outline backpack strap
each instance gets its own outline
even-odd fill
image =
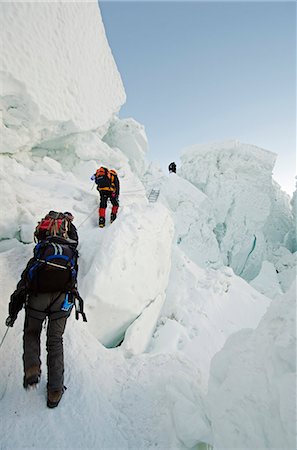
[[[75,305],[75,316],[76,320],[79,320],[79,314],[81,314],[84,322],[87,322],[87,320],[86,316],[84,312],[84,302],[82,298],[78,292],[76,288],[74,291],[72,291],[74,295]]]
[[[115,192],[117,191],[116,184],[117,172],[113,169],[110,169],[109,172],[109,177],[111,185],[111,189],[114,193]]]

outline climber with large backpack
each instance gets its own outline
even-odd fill
[[[110,218],[111,223],[116,219],[118,211],[119,205],[119,200],[120,186],[119,179],[117,173],[114,169],[109,170],[108,168],[101,166],[91,178],[97,184],[97,189],[100,195],[100,203],[98,212],[99,216],[99,227],[102,228],[105,226],[105,217],[108,199],[111,201],[112,207]]]
[[[37,386],[41,377],[40,338],[43,324],[46,318],[48,319],[47,330],[47,407],[52,408],[57,406],[65,390],[64,378],[63,336],[67,319],[71,313],[73,306],[75,306],[77,320],[79,312],[85,322],[86,318],[83,309],[83,301],[77,290],[78,254],[77,250],[78,238],[76,229],[72,222],[74,216],[68,212],[63,213],[54,211],[50,211],[37,225],[34,234],[34,238],[37,243],[33,251],[33,256],[29,261],[14,292],[11,296],[9,306],[9,315],[5,322],[8,327],[12,327],[20,310],[25,306],[25,318],[23,340],[23,358],[24,372],[23,385],[25,389]]]

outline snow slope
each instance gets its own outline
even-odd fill
[[[205,448],[209,444],[216,448],[291,448],[293,440],[292,374],[295,370],[293,353],[295,336],[293,310],[295,257],[289,244],[293,242],[292,220],[284,198],[271,182],[274,154],[250,147],[227,144],[226,148],[193,151],[178,175],[167,176],[145,159],[148,144],[143,126],[132,119],[120,120],[114,116],[124,98],[124,92],[107,43],[96,3],[34,3],[34,26],[27,27],[33,16],[33,3],[0,4],[8,25],[1,31],[11,42],[9,51],[5,46],[3,60],[8,67],[3,75],[4,94],[2,98],[4,139],[1,156],[0,275],[0,338],[4,337],[8,300],[33,249],[33,232],[37,221],[51,209],[73,211],[79,235],[79,290],[84,300],[88,323],[69,318],[65,334],[65,383],[68,388],[58,408],[49,411],[46,406],[46,372],[45,331],[42,336],[42,376],[39,390],[26,392],[22,386],[22,346],[23,310],[0,347],[0,450],[25,448],[50,449],[95,448],[118,449],[143,448],[176,449]],[[121,185],[120,206],[117,221],[103,229],[98,229],[98,194],[89,178],[101,163],[118,171]],[[161,189],[158,203],[149,203],[148,198],[151,188]],[[77,24],[78,16],[93,26],[75,28],[75,42],[71,23]],[[55,69],[61,66],[61,77],[73,85],[73,97]],[[82,92],[91,93],[83,105],[74,104]],[[253,273],[256,290],[234,272],[249,279]],[[44,68],[48,91],[39,79]],[[20,62],[10,57],[23,48]],[[257,253],[249,254],[255,234]],[[51,76],[61,91],[52,92]],[[30,37],[32,49],[21,47]],[[98,66],[88,57],[100,55]],[[259,197],[260,204],[255,206],[250,198]],[[9,63],[18,70],[10,73]],[[208,173],[207,182],[200,183]],[[56,29],[48,29],[54,22]]]
[[[174,353],[178,350],[184,354],[195,363],[202,391],[207,391],[210,364],[213,357],[223,346],[230,335],[243,328],[255,328],[271,302],[248,285],[245,281],[234,275],[233,270],[225,267],[218,269],[202,269],[180,250],[175,248],[172,253],[172,265],[169,282],[166,294],[166,301],[162,310],[150,347],[150,353]]]
[[[124,155],[102,143],[96,147],[99,160],[112,160],[120,175],[122,189],[120,214],[117,221],[102,231],[97,228],[97,195],[86,175],[84,180],[74,176],[67,168],[72,165],[77,173],[92,173],[96,161],[77,158],[77,151],[83,141],[93,143],[94,135],[76,135],[76,145],[72,136],[67,156],[62,156],[54,150],[52,156],[34,155],[31,169],[27,157],[22,165],[14,159],[2,156],[6,164],[7,183],[13,179],[19,198],[8,199],[20,213],[16,218],[19,228],[14,237],[0,241],[1,285],[0,332],[3,337],[8,298],[32,250],[32,236],[36,220],[54,204],[60,209],[73,210],[80,237],[80,257],[79,286],[86,303],[86,310],[89,320],[87,324],[70,319],[65,334],[65,383],[68,388],[58,409],[53,413],[45,408],[46,381],[45,354],[43,349],[43,377],[38,391],[25,392],[22,387],[21,343],[22,337],[22,313],[0,349],[1,368],[0,389],[1,440],[3,448],[20,448],[24,447],[51,448],[190,448],[200,442],[212,442],[213,431],[218,435],[224,430],[212,417],[206,404],[209,369],[213,356],[222,348],[229,335],[243,327],[256,327],[269,304],[268,300],[235,275],[230,268],[204,269],[191,260],[174,241],[171,251],[172,222],[177,218],[161,204],[148,204],[143,190],[141,201],[139,195],[141,183],[132,172]],[[117,343],[126,326],[128,328],[123,344],[115,349],[105,349],[98,339],[109,344]],[[176,190],[167,199],[174,205]],[[27,244],[19,242],[20,236],[26,237]],[[44,201],[38,200],[43,186]],[[63,179],[63,189],[57,189]],[[44,425],[40,424],[41,411]],[[133,190],[138,193],[133,199]]]
[[[2,294],[0,332],[3,337],[8,298],[33,248],[32,238],[36,217],[40,217],[54,204],[60,209],[73,211],[80,236],[80,255],[79,288],[86,302],[87,324],[70,319],[65,335],[66,393],[55,415],[45,408],[46,377],[45,350],[43,350],[43,374],[39,391],[25,392],[22,387],[22,313],[0,349],[1,369],[0,387],[1,421],[0,429],[4,448],[17,448],[34,446],[38,448],[147,448],[187,448],[197,424],[186,425],[189,416],[181,414],[188,395],[203,406],[211,357],[222,347],[227,337],[242,326],[256,326],[269,302],[232,273],[230,269],[206,271],[184,257],[181,250],[171,250],[172,222],[169,211],[160,204],[149,204],[144,194],[140,202],[139,195],[140,182],[131,171],[124,156],[108,148],[106,144],[97,145],[98,159],[113,160],[121,176],[122,191],[120,212],[117,221],[103,230],[97,229],[97,213],[98,195],[87,176],[83,182],[66,170],[71,160],[77,172],[85,172],[87,163],[92,168],[96,161],[77,158],[77,147],[73,142],[67,158],[55,159],[45,156],[33,156],[34,164],[31,169],[3,155],[9,180],[13,179],[19,199],[8,199],[21,214],[15,219],[21,229],[13,238],[2,240],[0,257]],[[126,327],[128,328],[123,344],[115,349],[105,349],[97,339],[110,345],[118,342]],[[46,426],[42,426],[38,421],[41,410]],[[136,202],[131,193],[135,187],[137,192]],[[19,241],[20,236],[26,236],[26,244]],[[200,441],[205,430],[202,426],[199,436]],[[43,185],[42,200],[38,201]],[[27,183],[21,181],[22,172]],[[63,189],[57,189],[62,180]],[[82,137],[76,135],[79,144]],[[69,422],[69,415],[75,418]]]
[[[64,407],[54,416],[47,410],[45,419],[46,427],[39,425],[40,410],[45,410],[46,373],[45,352],[43,352],[43,376],[40,388],[37,392],[24,392],[22,385],[22,313],[1,348],[1,379],[0,383],[1,413],[1,441],[5,447],[34,446],[38,448],[90,448],[94,446],[113,448],[129,448],[132,444],[138,448],[155,441],[166,446],[180,445],[172,432],[170,401],[166,400],[167,357],[156,357],[152,365],[141,356],[137,359],[125,360],[123,350],[106,350],[98,340],[98,335],[109,342],[118,340],[126,329],[142,312],[154,308],[155,322],[163,303],[170,266],[169,256],[171,247],[172,223],[168,211],[161,205],[149,205],[143,192],[142,202],[133,200],[133,194],[125,195],[125,191],[130,191],[140,186],[128,166],[124,156],[119,156],[115,166],[119,171],[122,187],[121,204],[118,221],[102,230],[97,227],[98,194],[88,177],[79,182],[66,168],[70,161],[76,161],[78,172],[80,164],[84,170],[85,161],[78,160],[73,146],[63,169],[60,162],[47,156],[34,156],[34,169],[19,165],[14,159],[2,156],[8,172],[18,194],[18,199],[8,198],[14,209],[23,212],[15,219],[21,231],[16,231],[16,237],[1,241],[1,306],[0,336],[4,335],[4,319],[7,314],[7,301],[27,260],[32,255],[33,243],[25,244],[16,239],[26,235],[27,242],[32,242],[35,221],[30,219],[44,214],[50,205],[55,205],[60,209],[73,211],[80,236],[80,260],[79,281],[80,291],[86,301],[87,324],[70,320],[65,337],[66,377],[65,384],[69,387],[63,399]],[[97,148],[98,159],[112,160],[115,151],[103,144]],[[173,358],[171,365],[178,379],[181,375],[178,367],[185,373],[190,371]],[[160,414],[162,421],[156,415],[156,403],[165,398]],[[142,329],[141,341],[149,340],[149,329],[146,336]],[[96,162],[89,159],[91,176]],[[19,178],[23,173],[24,178],[30,181],[26,185]],[[76,417],[82,427],[77,429]],[[143,391],[142,384],[147,384],[148,388]],[[137,410],[137,397],[141,399]],[[22,417],[16,424],[15,417]],[[151,224],[154,218],[158,225]],[[155,427],[155,436],[150,432]],[[16,356],[6,358],[10,353]],[[45,167],[52,169],[46,173]],[[90,410],[93,418],[90,422]],[[157,385],[157,391],[152,395]]]
[[[211,374],[207,399],[210,410],[209,417],[212,423],[213,437],[213,443],[216,449],[231,448],[267,448],[294,449],[296,444],[296,285],[292,284],[291,290],[278,301],[273,302],[265,315],[256,330],[243,330],[231,336],[222,351],[214,357],[211,368]],[[228,422],[224,419],[228,416]]]
[[[65,336],[66,377],[65,382],[68,388],[61,403],[54,413],[45,407],[46,377],[42,377],[41,384],[38,390],[26,392],[22,387],[21,343],[22,327],[21,318],[17,324],[8,334],[3,351],[14,353],[14,358],[4,358],[1,354],[0,411],[1,448],[98,448],[141,448],[145,445],[162,442],[169,448],[178,443],[172,432],[169,403],[166,394],[167,370],[177,373],[176,379],[181,376],[180,371],[189,377],[189,368],[173,360],[168,366],[166,359],[155,358],[153,363],[136,359],[132,361],[125,359],[118,351],[106,350],[88,331],[85,325],[70,319]],[[156,402],[164,399],[164,404],[158,417],[156,414]],[[45,376],[45,355],[43,351],[42,356]],[[154,390],[157,385],[159,390]],[[150,431],[155,429],[155,434]]]

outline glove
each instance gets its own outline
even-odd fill
[[[111,198],[115,199],[116,197],[116,192],[112,192],[111,197]]]
[[[13,327],[14,323],[16,319],[16,317],[8,316],[5,322],[6,326],[9,327]]]
[[[92,175],[93,176],[89,178],[93,181],[95,180],[95,175],[96,174]]]

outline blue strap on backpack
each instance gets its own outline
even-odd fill
[[[65,243],[58,243],[47,240],[38,243],[34,249],[34,259],[35,261],[30,269],[29,269],[27,278],[29,290],[33,290],[35,292],[45,292],[66,291],[75,286],[77,276],[76,263],[77,252],[70,246]]]

